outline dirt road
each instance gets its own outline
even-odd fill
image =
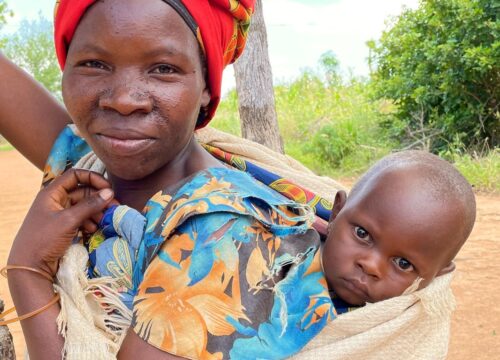
[[[448,358],[453,360],[478,359],[500,359],[500,196],[479,194],[477,198],[478,202],[478,216],[476,225],[472,235],[456,259],[457,269],[453,287],[457,300],[457,309],[454,315],[452,326],[452,336]],[[5,264],[12,241],[21,222],[39,186],[41,173],[14,151],[0,152],[0,265]],[[15,324],[10,327],[14,337],[18,358],[22,358],[24,342],[19,324]],[[0,279],[0,297],[4,299],[7,307],[12,305],[8,292],[6,279]]]

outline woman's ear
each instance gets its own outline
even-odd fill
[[[456,267],[454,262],[452,260],[449,264],[439,271],[437,275],[435,276],[439,276],[444,275],[451,272],[455,270]]]
[[[202,108],[207,108],[211,100],[211,95],[210,90],[208,86],[206,86],[202,93],[201,98],[201,102],[200,104]]]
[[[347,195],[345,191],[344,190],[340,190],[336,193],[333,206],[331,214],[329,221],[332,222],[338,215],[342,209],[345,205],[347,197]]]

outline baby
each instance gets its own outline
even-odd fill
[[[384,157],[365,173],[352,189],[348,198],[344,191],[339,191],[336,195],[328,229],[327,239],[322,250],[323,269],[330,291],[351,305],[359,305],[376,302],[403,294],[415,281],[419,281],[419,288],[425,287],[437,276],[445,274],[454,270],[453,260],[472,230],[475,219],[475,198],[471,186],[459,172],[450,164],[436,156],[422,151],[404,151]]]

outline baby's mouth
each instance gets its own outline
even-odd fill
[[[370,302],[371,297],[370,297],[367,285],[359,280],[357,279],[345,279],[343,278],[342,280],[346,289],[353,293],[367,302]]]

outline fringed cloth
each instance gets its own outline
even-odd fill
[[[398,359],[433,360],[446,358],[450,332],[450,318],[456,303],[450,288],[452,273],[437,278],[426,288],[416,291],[416,286],[412,286],[401,296],[366,306],[340,316],[333,321],[297,355],[293,359],[305,360],[314,359]],[[131,319],[131,313],[121,302],[112,280],[107,278],[88,280],[85,267],[88,259],[88,252],[81,245],[73,245],[63,259],[57,276],[58,282],[57,289],[61,294],[61,311],[58,321],[59,328],[65,339],[65,358],[70,360],[103,359],[115,359]],[[293,178],[296,184],[313,191],[330,200],[342,186],[333,180],[316,176],[292,159],[272,152],[257,144],[211,129],[205,129],[196,133],[199,141],[245,159],[284,178]],[[80,167],[97,169],[101,166],[88,158],[87,163]],[[101,296],[95,298],[96,289]]]

